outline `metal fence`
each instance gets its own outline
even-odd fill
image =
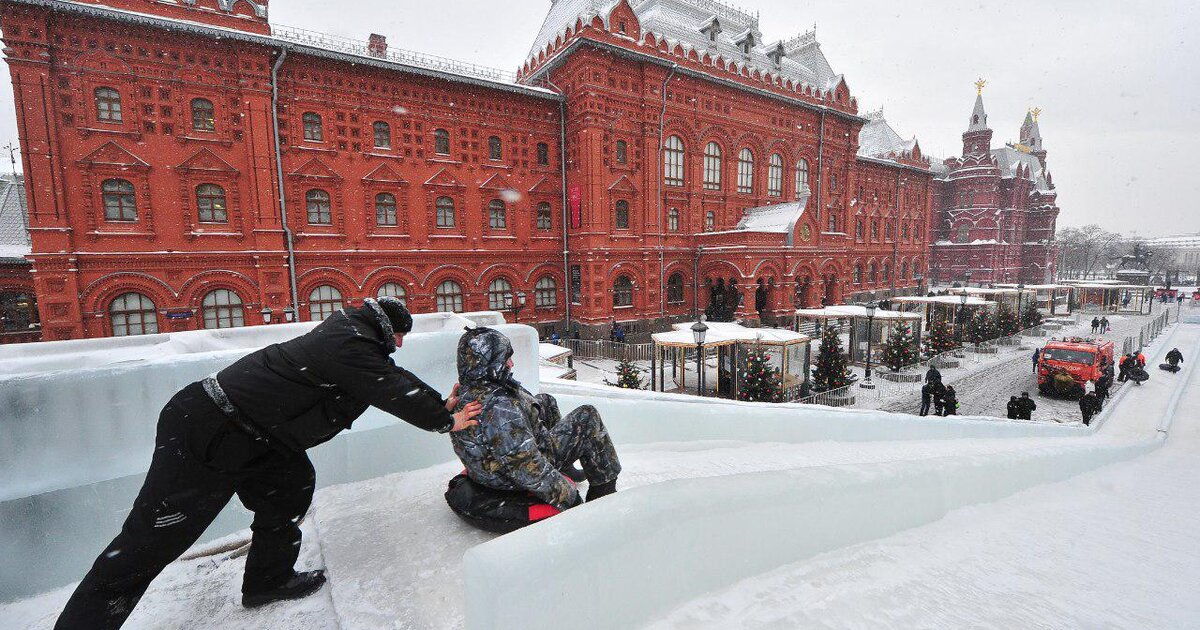
[[[852,406],[855,401],[855,394],[853,390],[855,383],[844,387],[824,392],[817,393],[796,402],[803,404],[811,404],[838,407]]]
[[[567,339],[562,341],[561,345],[571,350],[574,357],[580,359],[603,359],[617,361],[625,360],[649,362],[653,351],[653,343],[634,344],[628,343],[620,343],[604,340]]]

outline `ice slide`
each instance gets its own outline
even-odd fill
[[[1070,471],[1095,466],[1090,456],[1105,457],[1131,445],[1081,428],[967,419],[922,419],[864,412],[715,403],[648,393],[625,399],[612,388],[593,391],[579,384],[554,383],[546,386],[562,398],[564,408],[581,401],[598,402],[622,448],[626,469],[620,498],[563,515],[560,526],[531,528],[521,535],[542,531],[553,543],[524,558],[523,576],[511,586],[498,576],[489,580],[488,591],[527,587],[575,588],[572,583],[527,579],[542,570],[538,554],[557,559],[559,569],[583,580],[578,588],[599,589],[579,598],[568,593],[573,611],[589,600],[623,601],[586,575],[602,575],[580,560],[610,558],[611,570],[628,570],[621,580],[655,573],[649,559],[619,549],[629,541],[592,539],[598,531],[587,524],[613,518],[626,539],[640,530],[633,506],[663,506],[681,509],[664,522],[659,514],[646,529],[673,529],[688,508],[686,502],[653,500],[654,493],[675,491],[691,479],[707,479],[735,491],[748,475],[780,475],[782,491],[755,494],[771,504],[831,470],[847,470],[860,480],[884,481],[907,462],[928,466],[927,481],[947,470],[939,462],[949,457],[978,468],[996,460],[1053,459],[1064,454]],[[469,602],[474,612],[492,596],[464,590],[462,553],[492,537],[463,527],[444,507],[440,494],[456,465],[448,464],[321,490],[311,516],[308,548],[314,563],[327,565],[333,580],[327,612],[343,627],[463,627]],[[213,600],[213,606],[197,605],[194,615],[175,607],[180,627],[216,627],[222,623],[252,623],[246,613],[220,605],[236,592],[236,557],[203,574],[212,584],[194,595],[198,602]],[[613,619],[611,609],[595,619],[608,619],[604,627],[634,626],[720,584],[705,585],[697,581],[681,594],[667,589],[627,600],[633,616]],[[381,458],[387,449],[362,450],[386,430],[390,446],[418,437],[403,426],[391,426],[348,433],[337,457],[340,467],[368,452],[370,460]],[[154,601],[175,601],[211,560],[178,563],[147,596],[147,611],[159,609]],[[987,480],[987,471],[1010,470],[1015,480],[1001,484],[1000,494],[1041,481],[1040,476],[1026,476],[1021,465],[1007,469],[992,467],[975,476]],[[811,509],[797,516],[759,507],[764,520],[803,522],[812,518]],[[512,535],[477,547],[476,552],[494,553],[495,547],[522,542]],[[134,617],[131,627],[161,627],[163,616]],[[731,580],[766,569],[734,565],[723,579]],[[488,618],[502,624],[508,611],[500,604],[484,610]],[[583,556],[575,558],[563,540],[589,541]],[[912,526],[939,516],[936,510],[921,509]],[[525,608],[516,622],[522,627],[539,627]],[[711,492],[695,491],[698,505],[712,504]],[[426,456],[445,462],[449,450],[439,447]],[[658,569],[685,576],[687,567],[662,565]],[[394,471],[429,465],[392,462]],[[88,562],[98,543],[89,551],[77,550]],[[470,576],[474,551],[464,564]],[[320,462],[321,475],[326,476],[327,462]],[[399,460],[417,455],[401,451]],[[796,524],[782,530],[792,536]],[[584,609],[575,619],[592,616]],[[653,600],[649,613],[643,601]]]

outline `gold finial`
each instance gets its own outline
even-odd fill
[[[1042,109],[1036,107],[1030,110],[1034,122],[1037,122]]]
[[[987,82],[984,78],[979,78],[974,84],[977,89],[977,95],[981,95],[982,89],[986,86]]]

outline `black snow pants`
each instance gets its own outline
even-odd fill
[[[243,593],[267,591],[291,579],[302,538],[298,524],[311,504],[316,474],[306,454],[275,449],[235,427],[207,395],[199,383],[191,384],[175,395],[162,411],[157,426],[156,447],[147,476],[121,531],[99,557],[70,598],[55,627],[61,629],[119,629],[152,582],[167,565],[189,549],[236,493],[245,507],[254,512],[251,543],[242,586]]]
[[[929,413],[932,400],[931,401],[932,396],[928,395],[922,395],[921,404],[919,414],[921,416],[927,416]]]

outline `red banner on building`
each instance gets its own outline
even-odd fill
[[[568,192],[569,196],[569,204],[571,215],[571,224],[573,229],[577,229],[581,227],[582,223],[581,196],[582,197],[581,189],[579,185],[571,185]]]

